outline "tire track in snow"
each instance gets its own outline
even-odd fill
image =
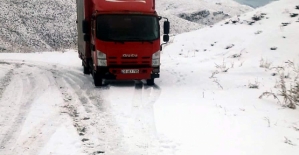
[[[160,145],[159,142],[159,138],[157,134],[156,129],[154,115],[154,111],[153,107],[155,102],[158,100],[161,93],[161,89],[157,85],[151,86],[146,85],[140,81],[135,81],[135,86],[131,108],[131,120],[134,120],[130,126],[130,130],[132,130],[133,135],[131,135],[134,142],[129,146],[135,150],[135,153],[156,154],[158,154]]]
[[[18,154],[24,154],[31,155],[38,154],[38,153],[47,143],[55,132],[57,128],[58,127],[64,122],[63,118],[59,117],[58,113],[54,113],[47,117],[42,121],[34,126],[34,130],[29,131],[31,132],[26,133],[27,139],[26,139],[21,142],[23,147],[15,148],[16,149],[12,152],[15,152]],[[55,87],[56,89],[55,81],[52,73],[49,71],[42,69],[38,69],[42,71],[43,80],[45,79],[49,82],[49,86],[48,88],[51,89],[50,87]],[[36,66],[32,66],[30,67],[35,67],[39,68]]]
[[[20,135],[24,124],[28,117],[31,107],[35,100],[41,96],[48,87],[45,83],[49,82],[49,86],[50,85],[54,84],[52,75],[47,71],[35,66],[29,65],[20,64],[16,63],[16,66],[19,66],[19,70],[15,72],[10,88],[10,93],[5,95],[6,99],[2,104],[9,103],[13,109],[6,110],[14,112],[12,114],[7,113],[3,122],[7,125],[3,133],[1,138],[0,145],[4,149],[0,150],[0,154],[2,154],[1,151],[5,152],[11,152],[5,154],[26,154],[30,155],[33,154],[37,154],[40,150],[46,143],[55,131],[58,124],[57,122],[61,122],[56,115],[51,115],[49,118],[47,117],[46,123],[42,121],[35,125],[34,126],[34,130],[29,131],[24,135]],[[31,67],[29,69],[23,67]]]
[[[67,74],[69,78],[71,78],[74,83],[73,82],[74,86],[76,84],[78,85],[78,89],[84,92],[84,93],[87,97],[89,101],[92,105],[96,106],[99,111],[105,111],[105,106],[104,104],[105,102],[102,96],[104,95],[100,93],[103,91],[107,91],[109,88],[109,86],[105,86],[97,88],[93,85],[91,76],[89,75],[82,76],[82,73],[70,72],[67,73]],[[79,78],[80,77],[82,78]]]
[[[48,71],[53,73],[55,80],[55,85],[60,88],[61,93],[65,96],[65,108],[73,120],[74,126],[78,130],[78,134],[82,137],[82,143],[84,147],[84,153],[89,154],[97,154],[103,151],[108,154],[112,154],[113,155],[126,153],[128,148],[134,139],[131,137],[123,137],[128,135],[121,128],[117,122],[116,124],[117,115],[121,116],[122,115],[115,111],[115,104],[113,104],[114,100],[106,97],[109,96],[110,86],[99,88],[95,88],[92,83],[92,78],[84,76],[81,73],[60,67],[54,69],[44,65],[31,65],[31,67],[36,67],[42,70]],[[148,87],[141,84],[135,88],[134,98],[137,98],[137,103],[140,102],[139,108],[135,109],[135,114],[142,114],[143,109],[139,109],[142,107],[148,107],[153,108],[153,104],[158,100],[161,91],[158,86]],[[133,147],[139,149],[137,152],[150,153],[156,142],[152,142],[152,139],[157,142],[157,138],[151,138],[151,140],[142,139],[138,145]],[[155,137],[155,130],[150,130],[139,132],[140,137]],[[154,124],[154,121],[148,121],[151,119],[144,118],[148,116],[152,119],[153,111],[148,109],[144,111],[152,112],[152,114],[146,113],[143,119]],[[36,148],[38,141],[44,141],[39,139],[34,141],[26,141],[26,146],[31,144]],[[135,85],[119,84],[114,85],[112,83],[113,88],[129,86],[130,87]],[[142,123],[138,128],[140,129],[145,127],[147,128],[146,124]],[[37,150],[32,150],[28,153],[34,154]],[[150,125],[150,128],[155,128],[155,125]],[[134,133],[139,130],[130,131]],[[142,100],[138,100],[139,97]]]
[[[82,99],[78,99],[82,102],[88,101],[85,106],[92,107],[90,113],[91,118],[90,123],[87,127],[91,130],[98,132],[98,137],[94,140],[99,142],[97,143],[93,142],[89,142],[86,146],[90,147],[86,150],[93,153],[91,154],[96,154],[102,151],[108,154],[116,155],[124,153],[126,148],[123,145],[123,134],[120,127],[115,121],[115,117],[112,111],[111,103],[101,97],[105,94],[109,92],[109,86],[105,87],[96,88],[91,81],[91,78],[84,77],[83,79],[78,77],[83,77],[81,73],[80,74],[72,72],[67,72],[67,74],[64,74],[64,78],[69,78],[69,80],[66,80],[72,87],[77,92],[77,96],[84,95],[86,97],[79,97]],[[90,151],[93,149],[95,151]]]
[[[143,152],[146,154],[159,154],[164,155],[175,154],[174,149],[180,145],[174,142],[166,137],[162,135],[158,135],[156,128],[155,118],[154,113],[154,105],[159,98],[162,92],[161,88],[157,85],[152,86],[148,86],[141,82],[136,82],[132,104],[132,111],[131,109],[132,116],[135,120],[134,125],[130,125],[133,127],[138,127],[131,129],[136,137],[137,137],[139,133],[139,139],[135,138],[139,145],[134,146],[139,152],[137,153]]]
[[[106,149],[104,140],[106,139],[105,134],[106,132],[104,124],[99,127],[97,125],[98,123],[103,124],[102,122],[105,122],[107,117],[100,111],[98,109],[92,102],[96,102],[95,98],[91,99],[87,93],[86,95],[86,90],[92,90],[94,89],[93,85],[85,85],[84,80],[76,77],[82,77],[82,75],[78,75],[78,73],[72,72],[67,71],[63,73],[58,71],[56,74],[56,79],[58,84],[61,88],[62,93],[67,97],[66,102],[66,108],[70,116],[72,117],[74,126],[77,129],[78,133],[82,138],[82,143],[85,148],[83,153],[92,154],[104,153]],[[93,91],[98,91],[97,89]]]
[[[11,80],[12,77],[14,73],[14,69],[20,67],[17,65],[15,65],[14,68],[10,69],[9,72],[7,72],[5,76],[1,79],[0,80],[0,100],[2,97],[2,95],[8,85],[10,84]],[[2,64],[8,65],[12,65],[10,63],[4,62],[0,62],[0,66]]]
[[[46,71],[52,72],[56,79],[55,83],[58,87],[63,88],[62,85],[71,91],[67,91],[61,90],[61,93],[66,96],[65,100],[70,101],[68,97],[74,98],[78,98],[79,104],[73,104],[75,105],[69,104],[71,105],[63,109],[69,108],[68,112],[74,121],[74,127],[77,128],[79,136],[81,134],[80,131],[85,130],[89,127],[94,128],[95,122],[99,122],[99,120],[104,118],[104,123],[105,119],[104,115],[98,116],[99,111],[92,110],[94,111],[91,114],[85,113],[86,115],[88,117],[80,118],[79,117],[79,113],[77,113],[78,106],[84,105],[85,107],[88,106],[92,107],[91,109],[98,109],[97,107],[93,107],[88,96],[80,94],[83,92],[81,88],[83,85],[79,85],[79,87],[73,87],[79,84],[74,82],[81,78],[73,78],[74,76],[79,77],[82,75],[74,71],[70,71],[64,68],[60,68],[54,69],[43,64],[39,65],[36,65],[29,62],[25,64],[29,67],[35,67],[41,70]],[[83,144],[86,148],[85,153],[90,154],[96,154],[101,153],[103,149],[99,149],[98,144],[88,140],[88,137],[92,139],[93,133],[97,132],[99,131],[94,129],[99,129],[104,130],[100,128],[96,128],[91,130],[91,134],[86,138],[82,138]],[[15,134],[13,134],[19,131],[14,130],[7,134],[5,139],[13,139]],[[90,81],[88,80],[89,85],[84,89],[90,90],[94,88]],[[107,138],[100,137],[98,136],[96,140],[101,140],[103,141]],[[27,144],[37,143],[36,141],[32,141],[28,140],[30,141],[26,141]],[[59,77],[64,77],[59,81],[63,81],[62,84],[58,82]],[[88,116],[97,117],[99,119],[91,119],[92,117],[89,118]],[[33,153],[36,151],[32,150],[27,152]],[[15,62],[11,62],[15,64],[19,64],[21,63]],[[99,148],[105,148],[104,144]],[[1,145],[6,145],[3,141]],[[89,122],[87,119],[93,120]],[[63,75],[69,75],[69,77]],[[108,130],[104,132],[106,134]],[[83,113],[82,117],[85,116]],[[98,98],[93,98],[94,100]],[[83,84],[82,79],[81,82]],[[86,101],[88,101],[86,105]]]
[[[24,122],[29,109],[31,104],[33,101],[33,99],[35,92],[32,92],[28,94],[24,95],[23,93],[29,90],[33,90],[36,88],[35,81],[34,77],[30,78],[27,76],[16,75],[16,73],[11,73],[11,76],[15,75],[13,80],[11,80],[11,84],[13,84],[16,86],[12,86],[11,90],[10,95],[7,100],[4,100],[7,102],[1,102],[1,104],[5,104],[10,102],[11,108],[7,109],[12,109],[16,112],[12,114],[6,114],[5,123],[9,124],[10,125],[7,129],[4,135],[1,139],[0,144],[0,146],[5,148],[8,145],[13,145],[15,138],[17,138],[17,133],[20,132],[20,127]],[[22,64],[16,64],[16,69],[17,69],[21,68]],[[19,81],[21,83],[15,83]],[[11,111],[11,110],[8,110],[8,112]]]

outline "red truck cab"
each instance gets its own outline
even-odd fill
[[[92,74],[95,86],[99,86],[103,85],[103,80],[107,79],[120,80],[140,80],[145,79],[148,85],[154,85],[154,79],[159,77],[160,69],[160,51],[162,50],[162,46],[160,43],[160,29],[159,20],[164,19],[156,14],[155,7],[155,0],[77,0],[77,17],[78,39],[78,50],[79,56],[82,60],[83,70],[85,74]],[[165,18],[164,25],[164,30],[163,41],[168,43],[169,37],[169,23],[167,18]]]

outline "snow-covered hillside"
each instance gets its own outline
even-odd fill
[[[43,0],[35,1],[31,0],[27,1],[11,0],[0,0],[0,52],[28,52],[45,50],[50,51],[69,48],[75,49],[77,40],[76,17],[76,0]],[[211,1],[199,0],[188,1],[188,3],[183,3],[179,1],[171,0],[158,0],[157,3],[158,12],[159,14],[169,18],[172,24],[172,34],[176,34],[198,29],[206,25],[210,25],[222,19],[239,14],[251,10],[251,8],[237,4],[231,0],[215,0]],[[197,14],[191,21],[185,20],[186,19],[184,15],[190,15],[194,13],[202,12],[203,11],[208,14]],[[196,23],[192,22],[194,18]]]
[[[12,0],[1,0],[0,11],[0,52],[29,52],[39,50],[56,50],[64,48],[76,48],[76,36],[77,34],[76,29],[76,8],[74,0],[40,0],[36,1],[30,0],[26,1]]]
[[[201,28],[207,25],[212,25],[220,21],[252,10],[252,8],[244,5],[240,5],[240,4],[232,0],[188,0],[188,2],[184,1],[172,0],[157,0],[157,7],[158,13],[162,16],[168,17],[171,22],[171,30],[173,34],[179,34],[185,32],[187,32]]]
[[[21,154],[26,155],[93,155],[97,154],[114,155],[139,155],[143,154],[164,155],[269,155],[297,155],[299,151],[299,111],[298,107],[299,47],[299,5],[298,0],[281,0],[235,18],[228,19],[213,26],[175,36],[171,42],[163,49],[161,60],[161,77],[156,80],[156,85],[152,87],[146,86],[144,81],[111,81],[107,86],[99,88],[94,87],[91,76],[83,75],[81,63],[76,51],[27,53],[0,53],[0,154],[7,155]],[[291,86],[298,91],[294,93],[286,92],[297,100],[292,107],[280,94],[283,89],[282,84],[289,90]],[[272,96],[259,98],[264,92],[273,93]]]

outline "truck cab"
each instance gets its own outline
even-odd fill
[[[159,78],[160,68],[160,51],[162,50],[162,46],[160,42],[160,28],[159,21],[164,18],[157,15],[154,5],[155,0],[121,0],[121,2],[118,0],[77,0],[78,24],[78,48],[79,56],[82,60],[83,70],[85,74],[92,74],[95,86],[99,86],[103,85],[103,80],[107,79],[118,80],[146,80],[148,85],[154,85],[154,79]],[[168,42],[169,38],[169,21],[165,17],[164,26],[163,42]],[[83,12],[80,17],[80,11]]]

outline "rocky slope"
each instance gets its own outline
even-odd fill
[[[27,0],[23,1],[15,0],[0,0],[0,52],[21,52],[46,51],[51,51],[71,48],[76,49],[77,36],[76,33],[77,30],[75,21],[76,21],[76,0]],[[206,25],[211,25],[221,20],[252,10],[252,8],[238,4],[231,0],[211,0],[213,1],[198,0],[188,1],[188,3],[182,1],[168,0],[159,0],[157,3],[157,8],[159,15],[168,17],[171,22],[171,32],[173,35],[198,29]]]

